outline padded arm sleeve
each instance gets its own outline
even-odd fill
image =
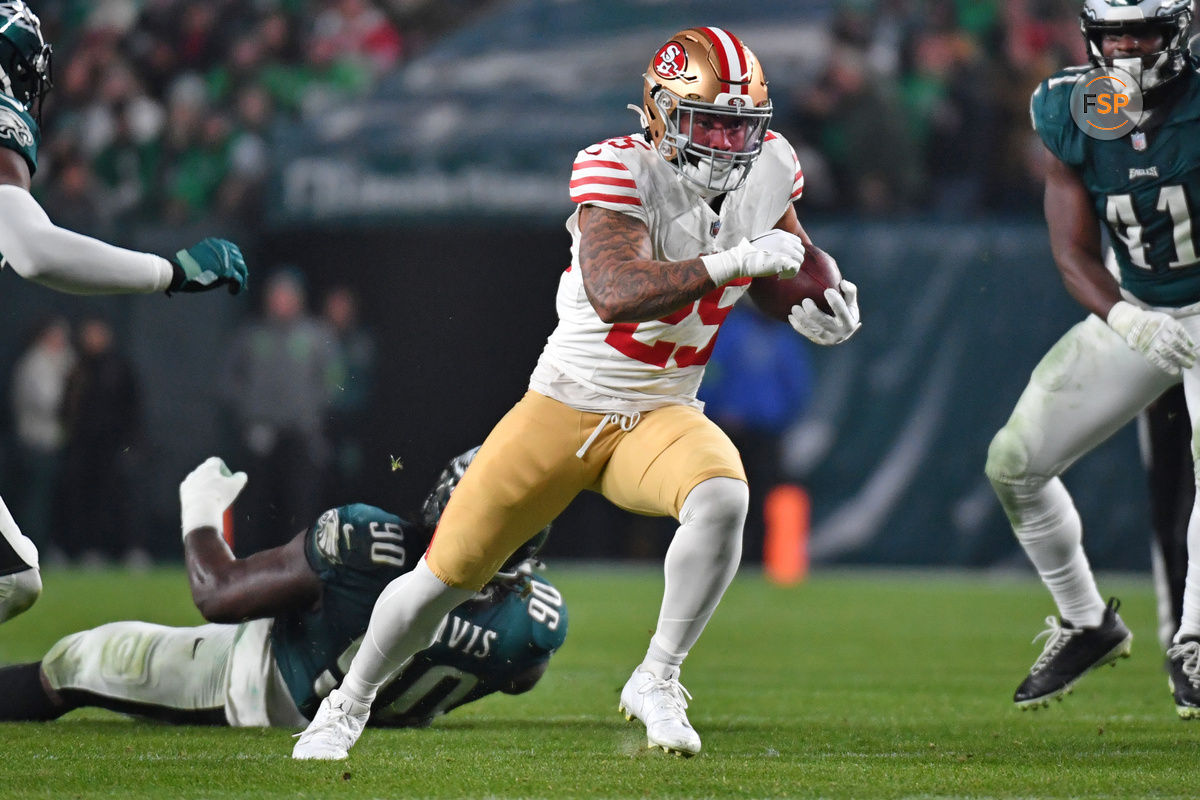
[[[7,263],[22,277],[60,291],[77,294],[146,293],[167,290],[173,277],[171,263],[160,256],[121,248],[56,226],[29,192],[17,186],[3,184],[0,188],[0,267]]]

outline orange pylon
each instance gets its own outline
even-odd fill
[[[804,580],[807,575],[809,566],[808,546],[811,504],[808,493],[800,486],[786,484],[774,487],[768,493],[764,502],[764,518],[765,530],[763,560],[765,573],[768,579],[780,585],[794,585]]]

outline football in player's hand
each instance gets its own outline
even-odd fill
[[[805,255],[800,272],[794,277],[789,279],[769,277],[755,279],[751,285],[749,293],[756,306],[764,313],[775,319],[786,321],[792,307],[801,303],[804,299],[811,298],[821,310],[828,314],[831,310],[824,296],[825,288],[837,288],[842,279],[837,263],[829,254],[814,245],[805,246]]]

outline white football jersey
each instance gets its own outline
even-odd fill
[[[579,267],[578,208],[566,222],[572,237],[572,264],[561,277],[557,295],[558,325],[549,338],[530,380],[530,388],[580,410],[599,412],[649,411],[665,405],[683,403],[701,407],[695,396],[722,322],[750,284],[750,278],[736,279],[669,316],[642,323],[604,323],[586,297]],[[768,131],[761,152],[743,185],[726,196],[718,213],[690,189],[641,134],[611,139],[577,153],[569,189],[574,202],[630,214],[647,224],[653,244],[652,259],[670,262],[683,261],[728,249],[773,228],[803,191],[803,175],[792,147],[783,137]]]

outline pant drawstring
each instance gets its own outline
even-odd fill
[[[641,413],[636,411],[629,414],[609,413],[603,416],[576,454],[578,458],[583,459],[587,451],[606,425],[613,423],[618,424],[623,431],[629,432],[637,425],[641,417]]]

